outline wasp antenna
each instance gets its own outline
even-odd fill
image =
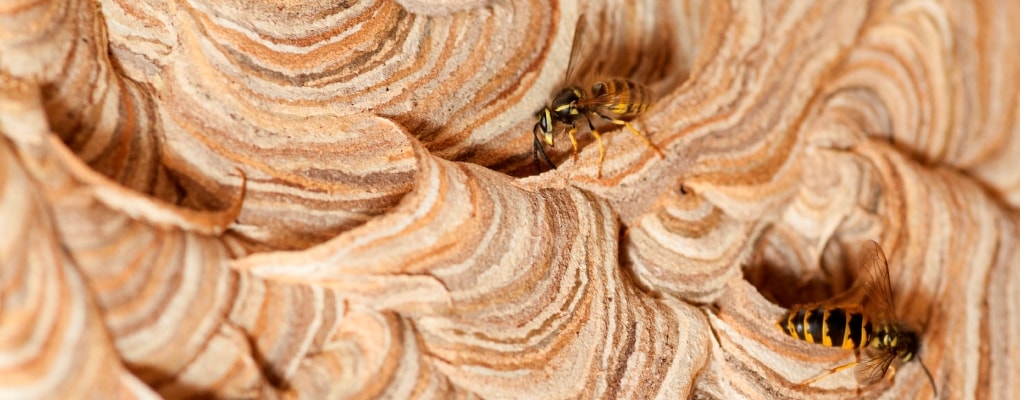
[[[540,170],[537,172],[541,172],[539,161],[539,157],[543,161],[552,169],[556,169],[556,165],[551,161],[547,155],[541,142],[538,137],[537,130],[538,126],[536,123],[536,127],[533,131],[534,136],[533,147],[533,156],[536,162],[536,166]]]
[[[932,375],[923,362],[918,355],[918,361],[924,371],[929,379],[931,385],[933,390],[933,398],[937,398],[937,388]]]

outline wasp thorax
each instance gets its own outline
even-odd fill
[[[577,103],[582,97],[583,93],[579,87],[572,86],[564,89],[555,96],[551,104],[556,120],[570,124],[580,112],[577,108]]]

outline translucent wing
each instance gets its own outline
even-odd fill
[[[879,325],[893,323],[896,319],[887,260],[883,251],[876,242],[869,240],[862,245],[860,253],[861,272],[856,281],[861,284],[864,292],[863,305],[865,312],[871,319]]]
[[[638,83],[626,79],[616,78],[598,80],[591,87],[591,92],[589,96],[580,99],[576,102],[576,106],[581,109],[589,109],[593,107],[599,110],[599,114],[604,116],[622,118],[633,117],[642,113],[655,102],[655,98],[650,89]]]
[[[854,370],[855,377],[860,384],[866,386],[881,380],[886,374],[890,366],[897,356],[892,352],[884,352],[872,351],[873,354],[857,364]]]
[[[608,93],[595,96],[590,96],[577,101],[577,107],[596,106],[601,106],[614,104],[618,104],[624,101],[619,93]]]
[[[836,307],[858,309],[866,313],[872,321],[887,322],[894,318],[887,262],[884,254],[878,244],[868,239],[861,247],[857,259],[859,270],[857,277],[853,285],[845,291],[827,300],[809,306]]]
[[[585,63],[580,58],[591,54],[591,49],[595,41],[593,37],[589,37],[587,15],[583,14],[579,16],[575,29],[568,66],[564,78],[564,85],[571,85],[580,82],[582,78],[580,75],[581,66]]]

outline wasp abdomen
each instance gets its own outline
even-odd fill
[[[592,87],[593,96],[598,97],[607,97],[604,107],[614,114],[622,116],[635,116],[644,112],[651,104],[653,100],[653,95],[650,89],[645,86],[626,79],[615,78],[595,83]]]
[[[857,349],[865,346],[872,335],[872,325],[869,319],[861,313],[849,311],[842,308],[821,308],[790,310],[778,324],[785,334],[807,342],[819,344],[830,347],[839,347],[845,349]]]

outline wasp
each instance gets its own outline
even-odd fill
[[[573,148],[573,156],[576,163],[578,155],[578,144],[575,136],[584,121],[599,145],[598,178],[602,177],[602,166],[605,156],[605,149],[601,136],[591,120],[602,120],[618,126],[624,126],[661,157],[662,153],[649,139],[631,125],[628,121],[645,112],[653,103],[653,93],[648,87],[625,78],[584,79],[577,76],[579,57],[587,52],[582,50],[590,41],[586,40],[586,18],[582,15],[579,19],[575,30],[571,54],[564,82],[571,83],[557,93],[549,104],[539,111],[533,130],[533,155],[537,163],[540,157],[551,168],[556,168],[545,152],[542,142],[550,146],[554,146],[554,134],[566,129]],[[585,89],[590,84],[579,84],[591,81],[590,91]]]
[[[886,257],[880,246],[876,242],[868,240],[862,245],[860,260],[861,274],[849,290],[828,301],[816,304],[793,307],[777,322],[777,326],[787,335],[812,343],[855,351],[856,361],[832,369],[800,384],[808,385],[830,375],[855,366],[855,377],[860,384],[869,385],[883,379],[891,369],[890,380],[895,371],[892,365],[897,359],[906,364],[917,356],[921,342],[918,332],[906,326],[896,316]],[[927,376],[937,397],[937,391],[933,376],[918,356],[919,363]],[[861,352],[866,354],[861,360]]]

